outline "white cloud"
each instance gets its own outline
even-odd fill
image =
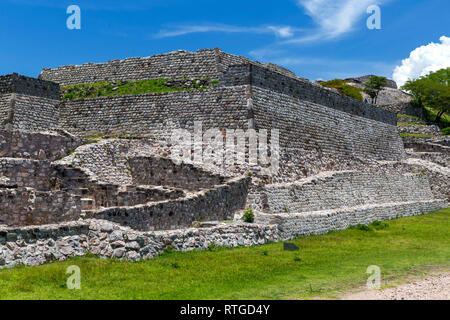
[[[214,24],[212,25],[188,25],[180,26],[167,30],[163,30],[159,31],[159,33],[154,36],[157,38],[163,38],[172,37],[195,33],[219,32],[226,33],[241,33],[264,34],[272,34],[278,37],[283,38],[287,38],[292,37],[295,33],[300,31],[300,29],[295,28],[288,26],[272,26],[250,27],[244,27],[228,25],[218,24]]]
[[[372,5],[379,5],[387,1],[367,0],[343,0],[339,1],[333,0],[297,0],[298,5],[303,7],[307,15],[309,15],[318,26],[318,29],[311,31],[308,35],[287,41],[293,43],[298,43],[319,40],[330,40],[338,37],[353,30],[356,24],[367,12],[367,8]],[[366,27],[365,23],[361,27]]]
[[[393,78],[397,83],[400,86],[404,85],[406,81],[420,77],[441,69],[444,68],[450,67],[450,38],[443,35],[440,39],[441,43],[432,43],[417,48],[411,52],[409,58],[403,60],[401,65],[396,67],[393,73]]]

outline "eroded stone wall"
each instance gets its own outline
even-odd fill
[[[42,161],[26,159],[4,158],[0,158],[0,175],[8,179],[10,185],[15,185],[19,187],[27,187],[34,188],[41,191],[49,191],[51,187],[52,181],[55,176],[54,170],[52,169],[50,161]]]
[[[323,156],[327,156],[335,159],[344,158],[369,158],[381,160],[399,160],[405,157],[402,141],[397,131],[396,125],[372,119],[365,117],[363,109],[360,116],[323,105],[299,99],[289,95],[258,87],[253,87],[253,112],[256,130],[265,129],[269,130],[276,128],[280,130],[280,147],[285,154],[294,154],[300,158],[311,150],[317,151]],[[360,108],[365,108],[367,105],[359,104]],[[347,102],[342,101],[342,106]]]
[[[257,214],[256,223],[265,224],[278,224],[280,240],[289,240],[301,236],[307,236],[315,234],[325,234],[331,231],[341,230],[346,229],[351,226],[355,226],[359,224],[367,225],[375,221],[380,221],[419,215],[425,213],[447,208],[449,204],[444,200],[429,200],[425,201],[417,201],[406,203],[392,203],[367,205],[349,208],[343,208],[332,210],[317,211],[313,212],[275,214]]]
[[[345,207],[354,207],[367,204],[376,204],[421,201],[429,200],[434,198],[427,178],[420,174],[393,174],[369,172],[327,172],[308,178],[295,183],[267,185],[256,189],[249,195],[249,204],[256,209],[268,213],[293,213],[329,210]]]
[[[226,53],[217,48],[215,49],[207,49],[190,52],[180,50],[174,52],[145,57],[128,58],[123,60],[114,60],[104,63],[89,63],[77,66],[64,66],[54,69],[43,69],[39,78],[54,81],[62,86],[66,86],[81,83],[92,83],[100,81],[111,81],[126,80],[130,81],[161,78],[174,79],[183,79],[204,78],[208,77],[218,80],[223,72],[227,71],[228,66],[245,63],[250,63],[263,66],[277,72],[295,78],[295,74],[288,70],[279,66],[271,64],[262,64],[252,61],[247,58]]]
[[[155,134],[170,137],[173,129],[194,129],[194,121],[202,121],[205,128],[247,128],[248,111],[246,104],[246,86],[241,87],[219,88],[204,90],[172,92],[87,99],[68,101],[61,104],[60,112],[61,126],[68,131],[84,135],[94,135],[100,133],[128,133],[136,135]]]
[[[260,245],[279,240],[276,226],[255,225],[238,223],[234,224],[222,224],[212,228],[179,230],[167,232],[137,232],[106,221],[96,220],[85,220],[87,221],[65,223],[58,225],[49,225],[40,227],[10,228],[0,227],[0,269],[17,265],[38,265],[57,260],[64,260],[71,257],[85,255],[88,251],[101,257],[123,259],[134,261],[153,258],[168,248],[181,251],[200,250],[206,250],[213,244],[219,246],[230,247]]]
[[[19,188],[15,189],[0,189],[0,224],[12,226],[39,225],[79,220],[81,211],[81,198],[63,191],[58,191],[44,192],[29,188]]]
[[[232,220],[234,215],[237,211],[245,208],[246,201],[250,180],[249,178],[238,178],[227,182],[226,184],[215,186],[207,190],[189,194],[185,197],[179,199],[150,203],[133,207],[122,207],[108,208],[87,212],[87,217],[112,221],[132,228],[136,230],[146,231],[153,230],[164,230],[191,227],[194,221],[215,221]]]
[[[177,165],[171,159],[143,157],[138,157],[130,159],[129,164],[131,169],[131,173],[133,178],[132,183],[138,185],[159,185],[185,189],[193,191],[201,189],[207,189],[225,182],[223,177],[202,170],[189,164],[182,163]]]
[[[41,97],[55,100],[59,100],[60,96],[60,88],[58,84],[48,81],[32,78],[14,73],[4,76],[0,76],[0,95],[14,93],[31,96]]]
[[[24,131],[14,130],[0,130],[0,157],[9,157],[29,159],[42,160],[46,159],[51,161],[65,157],[70,152],[86,142],[76,137],[64,136],[56,134],[44,133],[32,133]]]

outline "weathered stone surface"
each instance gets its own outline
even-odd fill
[[[380,108],[354,100],[295,76],[292,72],[271,64],[262,64],[215,49],[192,53],[180,51],[151,57],[111,61],[105,64],[90,64],[42,70],[41,78],[55,81],[63,85],[107,81],[167,78],[172,85],[184,82],[190,86],[196,82],[207,84],[212,79],[220,81],[210,89],[74,100],[60,103],[58,84],[14,75],[0,78],[0,232],[0,268],[19,264],[34,265],[91,253],[102,257],[132,260],[149,259],[169,248],[182,251],[206,249],[213,245],[229,247],[259,245],[303,235],[318,234],[346,228],[351,225],[420,214],[446,207],[449,195],[448,139],[418,140],[401,139],[398,133],[396,112],[408,112],[410,97],[392,88],[384,89],[379,100],[388,104]],[[237,129],[266,131],[270,137],[274,128],[279,131],[279,170],[271,176],[262,173],[261,165],[231,163],[218,168],[211,163],[175,163],[170,160],[172,143],[168,141],[173,129],[186,129],[193,133],[199,120],[203,130],[214,128],[223,136]],[[256,224],[223,221],[242,216],[242,210],[250,205],[256,210]],[[123,138],[86,140],[76,137],[61,128],[80,135],[119,136]],[[414,126],[407,132],[437,132],[434,127]],[[236,153],[248,152],[248,145]],[[410,148],[405,152],[403,142]]]

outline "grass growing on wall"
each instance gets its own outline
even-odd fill
[[[364,285],[367,280],[366,270],[371,264],[381,267],[382,281],[434,266],[450,266],[450,209],[445,209],[431,214],[376,223],[368,227],[359,225],[347,230],[330,233],[326,235],[301,238],[291,241],[301,250],[292,252],[283,250],[283,243],[277,243],[247,248],[224,249],[213,247],[208,251],[178,252],[166,253],[154,259],[136,263],[114,260],[104,260],[92,256],[82,257],[35,267],[19,267],[0,271],[0,299],[290,299],[335,296],[337,292]],[[67,277],[66,268],[75,264],[81,268],[81,290],[67,290],[66,285]]]
[[[424,134],[420,134],[412,133],[402,132],[404,133],[400,133],[401,138],[402,137],[406,137],[421,138],[432,138],[433,136],[434,135]]]
[[[78,99],[112,96],[131,95],[135,95],[161,92],[184,91],[206,89],[211,88],[209,87],[218,83],[215,81],[205,80],[210,82],[210,86],[205,87],[201,87],[195,84],[195,80],[191,82],[193,83],[192,88],[180,87],[175,87],[167,85],[169,79],[151,79],[149,80],[127,81],[121,81],[121,80],[114,82],[101,81],[96,83],[86,84],[78,84],[70,86],[61,87],[61,95],[63,101]]]
[[[344,95],[357,100],[363,102],[363,97],[361,93],[363,90],[359,88],[349,85],[343,80],[339,79],[334,79],[336,80],[324,81],[320,82],[321,85],[325,87],[337,89],[340,93]]]

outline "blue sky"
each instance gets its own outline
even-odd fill
[[[36,77],[42,68],[90,62],[104,62],[112,59],[151,55],[182,49],[192,51],[199,49],[219,47],[225,51],[260,61],[277,63],[292,70],[299,76],[314,80],[350,77],[366,74],[375,74],[392,77],[393,70],[417,48],[432,42],[439,43],[442,36],[450,37],[450,1],[446,0],[328,0],[240,1],[230,0],[224,1],[138,0],[134,1],[74,0],[2,0],[0,14],[0,75],[15,72]],[[370,30],[366,27],[367,7],[376,3],[381,9],[382,30]],[[67,7],[74,4],[81,8],[81,30],[70,30],[66,28]],[[445,51],[439,59],[446,59]]]

